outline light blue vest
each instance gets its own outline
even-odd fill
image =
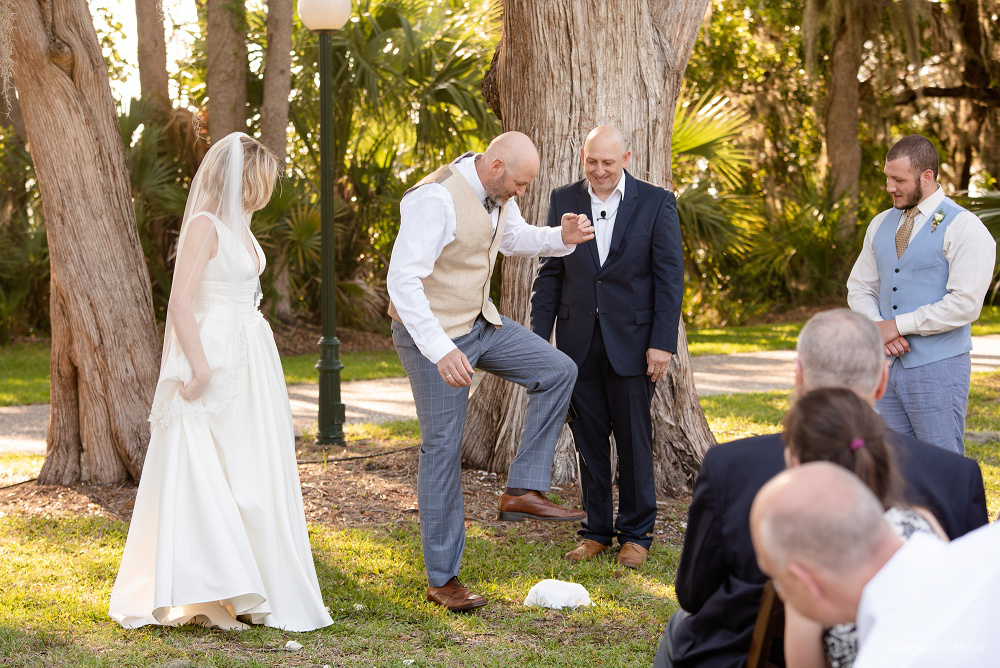
[[[941,204],[913,237],[901,258],[896,258],[895,235],[905,211],[894,209],[888,211],[873,240],[880,281],[879,307],[882,318],[888,320],[898,315],[912,312],[918,308],[941,300],[947,293],[949,266],[943,251],[943,241],[948,227],[957,215],[965,210],[946,196]],[[966,353],[972,349],[971,326],[967,324],[948,332],[927,336],[911,335],[906,338],[911,349],[899,358],[905,368],[917,367]],[[942,210],[944,217],[932,232],[933,215]]]

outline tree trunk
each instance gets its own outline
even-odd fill
[[[633,153],[630,171],[638,178],[671,188],[670,144],[674,111],[685,68],[704,15],[707,0],[620,0],[612,4],[599,0],[504,1],[503,36],[484,88],[488,97],[495,90],[497,110],[506,130],[520,130],[533,138],[541,154],[541,171],[519,205],[529,221],[544,224],[550,190],[582,177],[579,152],[586,134],[599,123],[612,123],[621,129]],[[658,384],[652,405],[657,491],[664,495],[681,495],[692,482],[707,448],[714,443],[696,393],[682,324],[678,350],[667,379]],[[473,396],[464,435],[463,463],[472,467],[505,472],[517,448],[526,405],[526,391],[488,374]],[[522,323],[528,323],[530,291],[537,260],[504,257],[501,312]],[[557,451],[554,480],[558,484],[572,480],[578,474],[570,429],[564,429]],[[614,26],[614,33],[629,39],[596,37],[592,26]]]
[[[856,210],[861,166],[861,150],[859,134],[860,120],[859,112],[860,92],[858,73],[862,60],[866,30],[860,17],[851,9],[856,3],[847,1],[844,16],[833,30],[834,35],[825,113],[826,134],[825,139],[832,195],[837,198],[846,195],[849,199],[849,209],[842,219],[836,236],[842,241],[846,241],[850,236],[857,222],[852,212]]]
[[[263,99],[260,112],[260,124],[261,142],[273,151],[283,162],[286,156],[287,132],[289,117],[289,98],[291,86],[291,58],[293,13],[291,0],[268,0],[267,25],[267,45],[263,83]]]
[[[165,40],[165,33],[162,9],[162,0],[136,0],[137,39],[138,47],[137,51],[141,93],[142,100],[148,104],[161,119],[166,119],[171,109]]]
[[[246,43],[245,12],[244,3],[230,0],[207,0],[206,43],[207,66],[206,71],[206,84],[208,99],[208,128],[211,141],[218,140],[235,131],[247,131],[247,91],[246,80],[248,63]]]
[[[86,0],[17,0],[14,35],[14,75],[44,208],[52,274],[50,304],[52,324],[51,413],[47,455],[39,481],[67,485],[82,479],[102,484],[139,477],[149,436],[147,417],[158,371],[158,349],[148,274],[136,229],[124,153],[106,69]]]
[[[289,269],[285,257],[285,253],[282,249],[278,258],[279,269],[273,285],[276,297],[271,306],[270,315],[282,322],[288,324],[293,322],[295,318],[292,306],[291,279]]]

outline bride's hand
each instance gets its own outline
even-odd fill
[[[183,386],[179,392],[182,398],[188,401],[192,401],[200,397],[206,387],[211,377],[211,371],[205,371],[203,372],[195,372],[192,378],[187,384]]]

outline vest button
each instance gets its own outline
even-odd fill
[[[894,305],[893,308],[893,310],[897,310],[898,306]]]
[[[895,273],[899,273],[900,269],[899,271],[899,268],[897,268],[893,271],[895,271]]]
[[[897,290],[896,286],[895,288],[894,286],[892,289],[893,292],[896,292]]]
[[[602,285],[602,281],[598,280],[596,284],[597,286],[601,286]]]

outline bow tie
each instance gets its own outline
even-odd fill
[[[493,210],[500,207],[500,203],[488,196],[484,201],[484,207],[487,213],[487,214],[491,214]]]

